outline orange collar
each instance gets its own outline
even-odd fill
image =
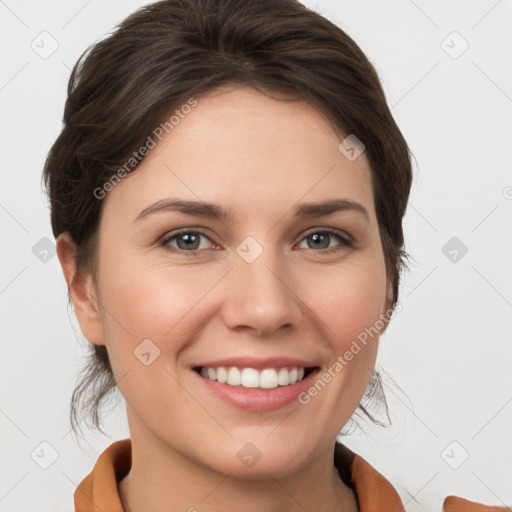
[[[74,494],[75,512],[124,512],[118,492],[118,483],[129,471],[131,467],[131,440],[127,438],[113,443],[100,455],[91,473],[84,478],[78,486]],[[404,512],[404,507],[397,492],[388,481],[367,462],[363,458],[356,454],[340,443],[336,443],[334,458],[334,463],[338,470],[343,481],[354,490],[358,504],[360,512]],[[453,496],[449,496],[444,500],[442,512],[510,512],[510,508],[502,507],[488,507]]]

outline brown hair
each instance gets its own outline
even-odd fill
[[[248,85],[266,93],[285,93],[283,99],[307,101],[343,135],[353,134],[364,143],[371,170],[375,204],[388,279],[392,282],[394,308],[398,299],[400,273],[408,256],[404,249],[402,221],[406,208],[412,180],[411,156],[407,145],[389,110],[377,73],[358,45],[339,27],[295,0],[164,0],[143,7],[125,19],[112,34],[87,49],[74,66],[69,82],[62,131],[49,152],[43,175],[51,206],[51,221],[54,236],[68,231],[77,245],[76,260],[78,272],[89,272],[96,277],[95,250],[103,202],[93,193],[111,178],[162,121],[191,97],[197,98],[222,85]],[[90,345],[89,358],[71,398],[71,422],[74,433],[80,411],[86,411],[94,426],[101,431],[99,407],[116,386],[105,346]],[[380,424],[363,405],[377,400],[386,405],[379,374],[375,369],[364,397],[358,408],[373,421]]]

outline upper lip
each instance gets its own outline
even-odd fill
[[[317,366],[314,362],[301,359],[283,356],[268,358],[258,358],[250,356],[241,356],[239,357],[234,357],[209,361],[192,365],[193,368],[200,367],[235,367],[261,369],[269,368],[292,367],[299,367],[309,368]]]

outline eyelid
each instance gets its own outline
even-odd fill
[[[314,233],[327,233],[332,234],[338,236],[348,243],[354,243],[357,241],[353,237],[346,232],[346,231],[334,228],[322,227],[314,227],[307,230],[302,236],[301,241],[306,237]]]

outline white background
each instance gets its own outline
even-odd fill
[[[344,442],[386,476],[398,491],[408,511],[440,511],[443,498],[451,493],[487,504],[512,505],[512,382],[512,172],[511,168],[512,104],[512,3],[508,0],[456,1],[395,0],[388,2],[368,1],[322,0],[303,2],[345,29],[359,44],[379,71],[392,111],[415,156],[415,180],[405,221],[406,248],[412,257],[410,271],[403,279],[400,301],[403,307],[382,339],[379,363],[405,394],[387,378],[385,383],[394,426],[387,429],[371,428],[344,438]],[[47,202],[40,183],[45,156],[60,131],[69,71],[85,48],[103,37],[121,20],[146,2],[129,0],[47,2],[0,0],[0,141],[0,213],[1,239],[0,302],[2,355],[0,365],[0,512],[45,511],[71,498],[77,485],[91,470],[99,454],[112,442],[129,436],[122,401],[106,421],[107,436],[88,434],[86,443],[78,443],[70,433],[68,402],[81,364],[85,343],[71,309],[67,307],[67,290],[56,255],[42,263],[31,250],[44,236],[53,241]],[[56,450],[59,458],[47,469],[42,469],[30,455],[44,440]],[[44,60],[30,46],[46,30],[59,44],[55,52]],[[441,250],[455,236],[469,249],[454,263]],[[450,468],[459,461],[466,451],[470,457],[457,469]],[[470,47],[455,59],[465,41]]]

